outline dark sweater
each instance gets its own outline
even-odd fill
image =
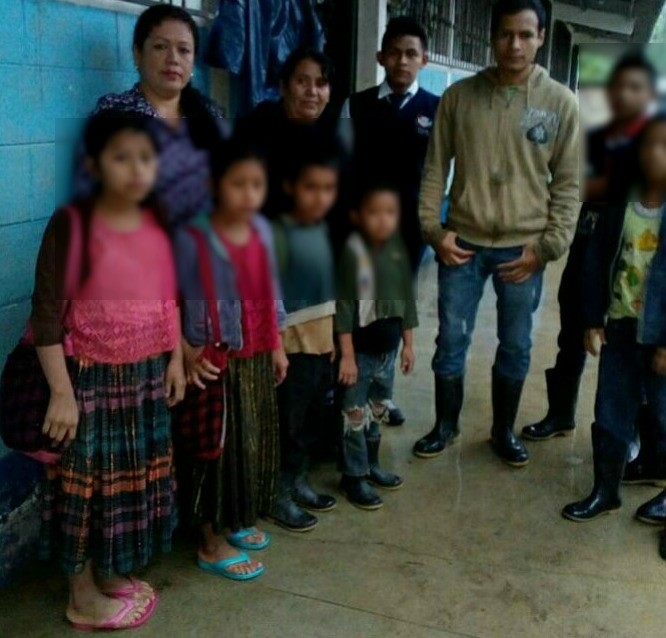
[[[421,88],[401,109],[396,110],[387,99],[378,99],[379,87],[375,87],[352,95],[349,100],[350,114],[354,124],[354,156],[355,176],[359,179],[380,180],[395,184],[401,192],[403,210],[401,228],[408,252],[413,261],[416,252],[420,252],[423,246],[418,215],[418,199],[422,172],[429,139],[439,101],[439,97]]]

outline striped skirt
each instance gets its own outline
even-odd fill
[[[59,554],[64,571],[69,575],[81,572],[87,560],[92,560],[94,568],[100,575],[125,574],[145,566],[157,551],[170,551],[172,533],[176,525],[175,484],[173,476],[170,419],[164,395],[165,358],[154,357],[134,364],[113,365],[101,364],[82,365],[75,386],[80,418],[76,438],[67,449],[59,465],[47,466],[44,493],[42,549],[45,555]]]
[[[248,358],[230,358],[225,380],[227,384],[227,414],[226,435],[222,456],[214,461],[194,461],[192,469],[191,520],[196,525],[210,522],[216,535],[228,528],[234,531],[256,525],[258,518],[268,515],[275,504],[279,466],[279,432],[277,406],[271,355],[264,353]]]

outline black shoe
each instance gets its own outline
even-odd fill
[[[627,448],[626,444],[612,436],[609,432],[602,430],[597,424],[592,425],[592,436],[595,480],[592,492],[588,497],[580,501],[566,505],[562,511],[563,517],[576,522],[585,522],[593,520],[600,516],[613,513],[619,510],[621,506],[621,501],[619,492],[622,476],[626,462]]]
[[[464,391],[464,377],[448,377],[435,375],[435,395],[436,417],[435,425],[429,434],[417,441],[413,448],[413,454],[420,458],[433,458],[440,455],[460,434],[458,425],[460,412],[462,408]]]
[[[639,454],[635,460],[627,464],[623,479],[623,484],[634,485],[649,485],[666,488],[666,464],[663,460],[666,456],[666,444],[662,439],[647,406],[641,406],[637,420],[637,426],[641,444]]]
[[[351,477],[343,475],[340,485],[340,491],[348,500],[353,505],[361,509],[370,511],[380,509],[383,505],[383,501],[376,492],[372,489],[364,478],[358,477]]]
[[[513,467],[525,467],[529,462],[529,455],[524,443],[514,434],[514,426],[524,382],[510,379],[501,375],[493,369],[492,384],[493,422],[491,433],[491,445],[496,455],[503,461]]]
[[[400,489],[403,485],[403,479],[399,476],[382,469],[379,464],[379,454],[380,440],[375,441],[366,441],[368,455],[369,469],[369,473],[367,477],[367,481],[376,487],[387,490],[395,490]]]
[[[400,426],[405,423],[406,419],[401,409],[394,404],[393,401],[387,401],[386,404],[388,408],[388,419],[385,425],[392,426]]]
[[[295,480],[293,476],[282,474],[279,480],[279,488],[278,499],[273,511],[269,518],[278,525],[289,531],[300,533],[310,531],[316,527],[318,523],[318,519],[314,516],[297,505],[292,498],[292,492]]]
[[[522,431],[523,438],[533,441],[543,441],[559,436],[569,436],[575,428],[575,415],[580,384],[580,376],[573,378],[567,375],[562,375],[558,373],[556,368],[546,370],[547,391],[549,407],[546,417],[540,422],[524,427]]]
[[[659,525],[666,525],[666,489],[658,495],[645,503],[639,507],[636,513],[636,517],[639,521],[650,524]]]
[[[662,559],[666,560],[666,530],[664,530],[661,535],[660,541],[659,552]]]
[[[328,512],[334,509],[337,503],[333,496],[317,493],[309,484],[304,474],[297,477],[295,483],[293,491],[293,499],[300,507],[317,512]]]

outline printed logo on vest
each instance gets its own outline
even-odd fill
[[[430,135],[431,130],[433,125],[433,120],[429,117],[425,115],[418,115],[416,119],[417,129],[418,133],[422,135]]]
[[[521,128],[525,131],[526,137],[529,141],[535,144],[540,145],[546,144],[555,137],[559,124],[559,116],[555,112],[547,110],[532,107],[524,109],[520,123]]]

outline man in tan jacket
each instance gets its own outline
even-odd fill
[[[544,266],[564,255],[573,237],[579,210],[579,148],[577,100],[569,90],[549,77],[547,71],[533,61],[544,42],[546,14],[540,0],[499,0],[492,10],[491,41],[497,65],[449,87],[441,99],[429,145],[422,182],[419,213],[424,235],[436,252],[439,264],[439,331],[433,365],[435,375],[436,423],[432,431],[414,445],[414,454],[425,459],[439,455],[459,434],[458,422],[463,400],[463,381],[467,353],[485,283],[491,277],[497,298],[499,344],[493,369],[493,421],[491,442],[497,455],[511,466],[524,467],[529,459],[525,445],[514,435],[514,424],[530,358],[533,315],[540,301]],[[452,159],[455,163],[448,221],[443,227],[439,215]]]

